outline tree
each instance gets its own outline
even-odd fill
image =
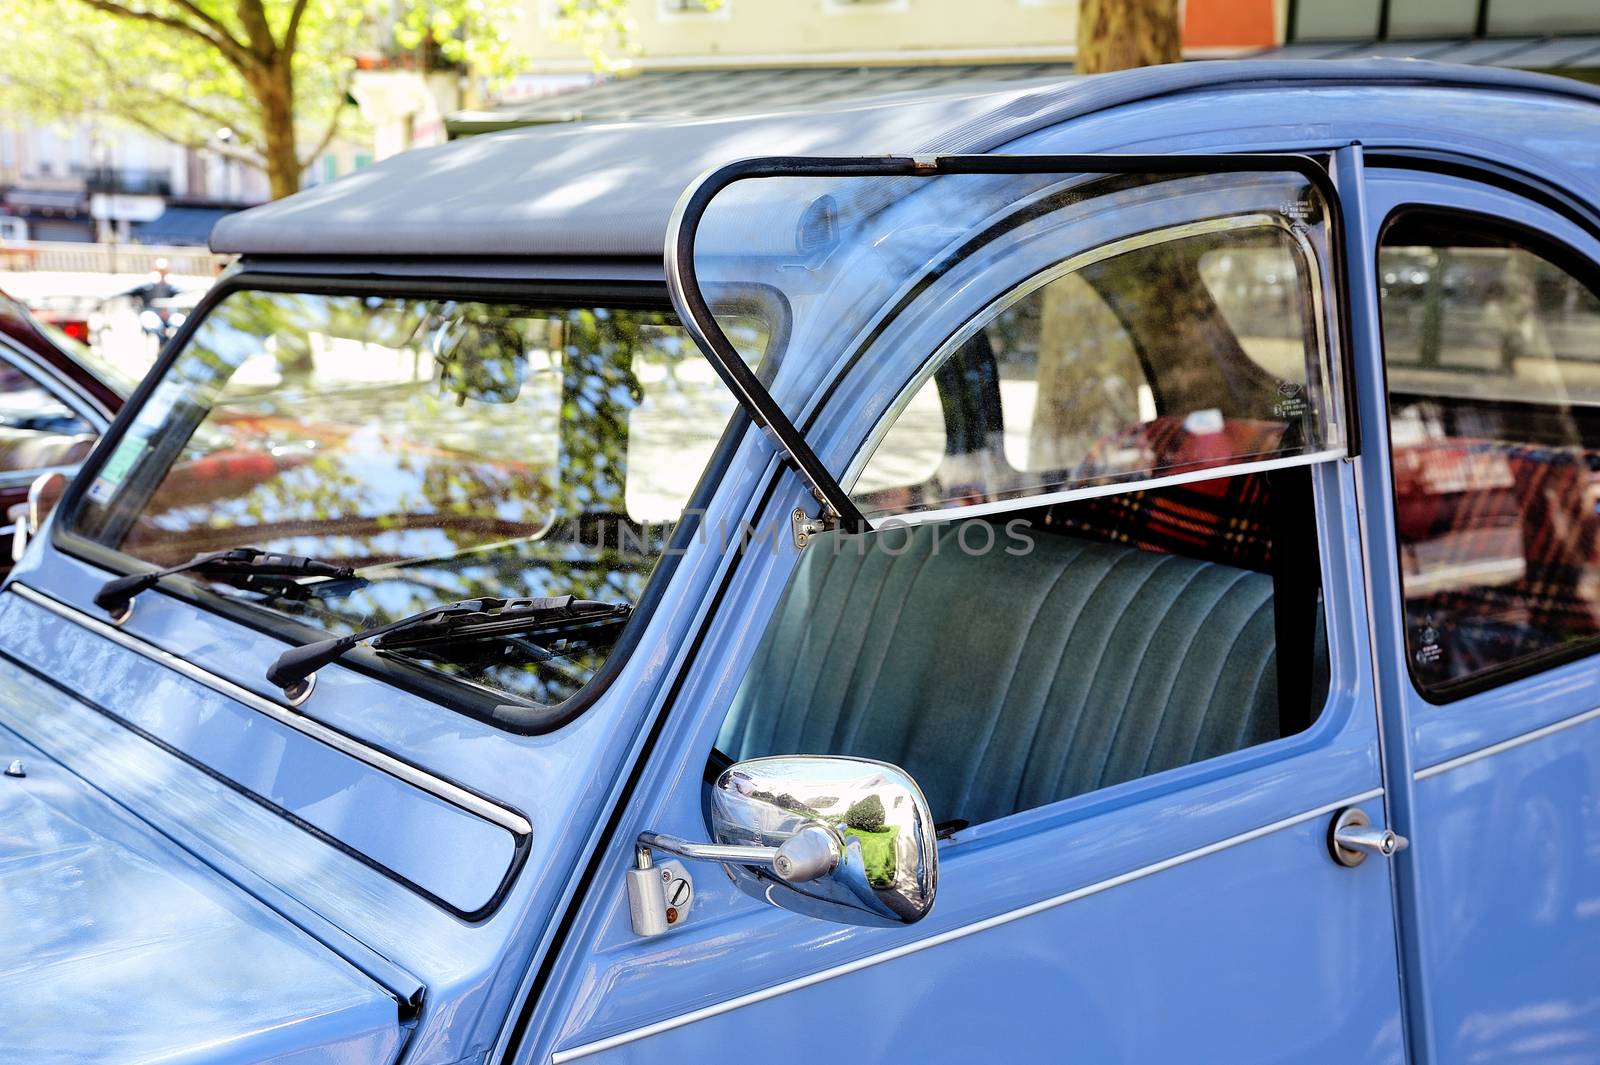
[[[1075,71],[1090,74],[1181,61],[1181,25],[1178,0],[1081,0],[1078,19]]]
[[[345,120],[346,95],[358,55],[391,44],[416,51],[425,63],[439,61],[493,77],[509,71],[512,56],[504,28],[516,12],[511,0],[179,0],[4,0],[0,15],[0,108],[47,118],[81,118],[88,111],[193,149],[204,148],[249,162],[266,172],[274,198],[297,191],[304,168],[336,138]]]
[[[1037,406],[1030,437],[1030,465],[1034,468],[1071,468],[1082,462],[1091,445],[1119,426],[1138,424],[1140,418],[1135,387],[1144,377],[1128,337],[1099,293],[1079,275],[1067,275],[1049,284],[1040,292]],[[1075,71],[1088,74],[1180,61],[1181,55],[1179,0],[1080,0]],[[1150,297],[1160,299],[1171,295],[1154,290]]]
[[[640,51],[634,36],[638,26],[629,11],[631,0],[554,0],[551,36],[555,39],[576,45],[597,73],[613,73],[626,67]],[[726,0],[699,0],[699,6],[707,11],[717,11]]]

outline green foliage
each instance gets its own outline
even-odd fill
[[[578,45],[586,58],[597,71],[608,72],[627,66],[632,57],[639,52],[633,37],[638,25],[628,13],[629,0],[556,0],[556,21],[551,32],[554,39]]]
[[[358,54],[406,49],[428,52],[489,79],[506,75],[517,65],[505,30],[519,8],[510,0],[191,0],[3,0],[0,17],[0,109],[50,120],[97,115],[191,148],[205,147],[259,165],[272,177],[275,195],[294,191],[301,171],[355,115],[345,100]]]
[[[856,841],[859,845],[863,870],[870,885],[877,888],[887,888],[892,886],[896,875],[897,863],[896,840],[900,829],[892,827],[867,830],[855,827],[847,827],[844,832],[845,839]]]
[[[552,32],[553,39],[577,45],[596,71],[607,73],[627,67],[640,50],[634,37],[638,23],[629,15],[630,0],[556,0],[555,11],[556,19]],[[702,6],[710,12],[719,9],[725,0],[702,0]]]
[[[886,815],[885,808],[880,798],[875,794],[871,794],[852,804],[846,811],[845,822],[850,828],[870,832],[877,832],[883,828]]]

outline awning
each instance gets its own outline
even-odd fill
[[[1442,63],[1502,66],[1557,73],[1600,74],[1600,36],[1549,37],[1362,41],[1297,42],[1255,54],[1250,58],[1291,59],[1357,59],[1371,57],[1419,58]]]
[[[943,88],[968,91],[984,85],[1066,77],[1074,73],[1070,63],[1042,63],[840,67],[764,67],[737,69],[644,71],[602,80],[598,84],[480,111],[460,111],[446,117],[446,127],[451,138],[539,124],[719,116],[756,113],[905,92],[927,95]],[[1445,63],[1500,66],[1573,75],[1600,80],[1600,35],[1550,37],[1296,42],[1255,53],[1247,59],[1353,59],[1373,56],[1421,58]]]
[[[538,124],[716,116],[773,111],[906,92],[928,94],[942,88],[970,91],[974,85],[1067,77],[1073,71],[1070,63],[1028,63],[1024,64],[842,67],[795,67],[665,71],[646,71],[607,79],[591,87],[546,96],[485,111],[462,111],[448,116],[445,124],[452,137]]]
[[[218,219],[233,212],[236,208],[219,208],[184,206],[168,206],[162,214],[154,220],[137,224],[132,229],[131,239],[135,243],[151,245],[187,245],[204,246],[208,244],[210,232]]]
[[[3,200],[5,205],[19,212],[49,212],[61,214],[75,214],[87,210],[86,194],[81,190],[71,189],[50,189],[12,188],[4,193]]]

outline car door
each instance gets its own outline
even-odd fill
[[[1381,283],[1386,376],[1365,394],[1373,452],[1388,451],[1392,464],[1366,467],[1371,498],[1394,500],[1394,512],[1375,507],[1370,546],[1381,603],[1378,644],[1387,697],[1404,723],[1404,762],[1394,788],[1400,830],[1415,840],[1401,864],[1408,984],[1426,1058],[1437,1062],[1591,1060],[1600,1054],[1600,984],[1595,981],[1600,864],[1595,847],[1600,793],[1596,588],[1600,573],[1600,393],[1593,374],[1600,354],[1600,248],[1592,227],[1494,184],[1394,167],[1375,171],[1369,182],[1370,257]]]
[[[774,462],[770,491],[723,542],[734,561],[679,689],[521,1033],[521,1060],[657,1060],[719,1052],[793,1063],[839,1052],[855,1060],[1058,1060],[1399,1061],[1404,1055],[1389,862],[1329,847],[1336,818],[1386,825],[1355,494],[1345,397],[1346,352],[1337,195],[1318,161],[1262,158],[1192,160],[993,159],[761,161],[712,177],[687,198],[674,262],[680,305],[800,476]],[[670,912],[642,930],[623,887],[642,831],[705,840],[709,789],[732,760],[809,754],[892,762],[918,781],[938,824],[937,900],[930,915],[906,927],[865,927],[804,916],[750,898],[712,863],[661,863]],[[722,292],[782,298],[794,315],[780,358],[747,375],[710,320]],[[881,831],[884,812],[851,808],[838,827],[849,836]]]
[[[11,563],[10,539],[16,528],[11,509],[25,502],[30,483],[41,473],[56,470],[69,473],[83,460],[105,426],[104,419],[87,404],[74,398],[60,376],[8,342],[0,339],[0,520],[0,536],[7,544],[0,556],[0,573]]]

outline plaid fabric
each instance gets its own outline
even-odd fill
[[[1570,642],[1600,635],[1600,520],[1595,511],[1600,495],[1600,454],[1579,448],[1550,448],[1456,437],[1395,449],[1397,520],[1405,586],[1408,648],[1419,676],[1430,686],[1458,679]]]
[[[1084,538],[1199,559],[1262,572],[1270,572],[1273,552],[1270,491],[1264,474],[1247,474],[1158,489],[1143,490],[1054,505],[1047,509],[1039,521],[1044,527]]]
[[[1246,474],[1157,489],[1145,489],[1051,506],[1040,519],[1043,526],[1079,537],[1194,558],[1269,573],[1273,557],[1271,495],[1265,475]],[[1158,476],[1226,465],[1277,454],[1284,430],[1283,423],[1231,420],[1213,432],[1192,432],[1181,417],[1167,416],[1128,429],[1098,442],[1073,475],[1079,484],[1110,483],[1139,476]]]
[[[1227,420],[1214,431],[1192,431],[1183,416],[1164,416],[1129,428],[1098,441],[1073,473],[1073,481],[1084,484],[1104,483],[1180,473],[1279,456],[1282,446],[1285,423],[1237,419]]]

